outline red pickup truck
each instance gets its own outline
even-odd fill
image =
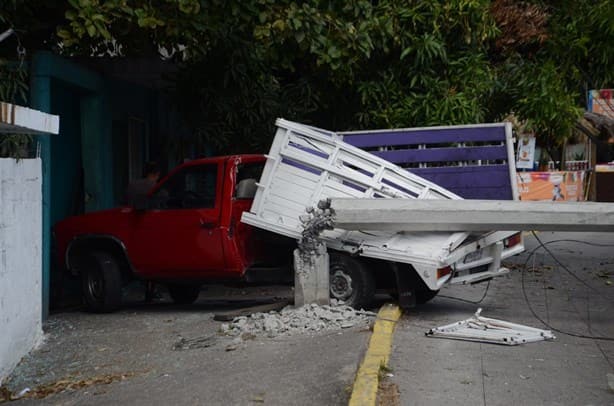
[[[243,281],[252,282],[269,279],[292,281],[292,251],[297,243],[291,239],[255,228],[240,222],[242,212],[250,208],[265,161],[263,155],[239,155],[195,160],[179,166],[157,184],[144,199],[133,207],[121,207],[68,218],[55,225],[54,233],[59,263],[75,274],[81,274],[84,303],[89,310],[101,312],[114,311],[121,306],[122,286],[134,278],[166,284],[173,300],[178,303],[191,303],[195,301],[204,282],[219,281]]]
[[[183,164],[172,171],[133,207],[126,206],[72,217],[57,223],[54,228],[54,237],[60,266],[81,277],[83,302],[88,310],[96,312],[110,312],[121,308],[123,286],[135,279],[165,284],[174,303],[187,304],[195,302],[203,283],[293,283],[293,251],[297,245],[294,239],[250,226],[240,221],[242,213],[250,209],[266,159],[264,155],[236,155],[195,160]],[[375,261],[367,258],[354,258],[345,253],[333,252],[330,256],[331,282],[331,296],[356,307],[366,307],[373,297],[376,281],[367,264]],[[392,273],[378,272],[378,285],[393,283]]]
[[[293,251],[297,245],[293,237],[249,225],[241,221],[243,212],[250,211],[266,161],[264,155],[236,155],[195,160],[182,164],[163,179],[145,196],[133,205],[71,217],[55,225],[54,234],[59,264],[81,278],[83,300],[88,310],[99,312],[110,312],[118,309],[122,302],[122,286],[135,279],[165,284],[171,297],[176,303],[187,304],[196,301],[203,283],[293,283]],[[377,288],[397,292],[399,275],[410,274],[410,286],[418,303],[429,301],[438,291],[429,289],[412,265],[373,257],[359,256],[357,252],[334,251],[329,248],[330,296],[357,308],[368,306]],[[292,189],[287,182],[304,182],[299,173],[293,180],[279,179],[274,182],[283,186],[272,188],[270,205],[283,211],[284,201],[292,201],[293,209],[302,208],[304,196],[279,196]],[[469,266],[463,262],[458,269]]]

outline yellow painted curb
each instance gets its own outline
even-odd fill
[[[379,371],[381,365],[387,366],[392,345],[394,329],[398,320],[401,315],[401,311],[398,306],[391,304],[386,304],[379,310],[374,326],[372,335],[370,339],[368,348],[357,374],[353,385],[351,397],[349,403],[350,406],[370,406],[375,405],[377,396]]]

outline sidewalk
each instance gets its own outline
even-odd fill
[[[482,297],[487,284],[446,288],[432,302],[406,314],[397,326],[390,364],[394,376],[389,380],[398,386],[402,405],[434,405],[455,404],[478,405],[614,405],[614,393],[608,389],[606,373],[614,373],[614,342],[578,338],[555,332],[556,341],[531,343],[519,346],[508,346],[425,337],[424,332],[431,328],[468,318],[481,306],[484,316],[546,329],[531,313],[524,298],[521,283],[521,271],[517,269],[507,276],[492,281],[486,298],[479,304],[469,304],[441,296],[446,295],[475,301]],[[526,291],[530,302],[538,315],[556,328],[582,334],[614,337],[614,285],[607,285],[607,281],[614,283],[614,247],[600,248],[569,242],[552,244],[548,246],[563,263],[594,289],[587,287],[568,274],[541,249],[535,259],[536,272],[526,272],[525,277]],[[614,245],[614,235],[604,233],[539,233],[539,237],[544,242],[562,238],[568,238]],[[526,238],[527,252],[538,245],[532,236]],[[513,263],[524,264],[527,253],[515,258]],[[529,269],[534,265],[531,259]]]
[[[214,289],[205,290],[196,304],[191,306],[174,306],[168,299],[152,304],[133,303],[114,314],[90,314],[77,311],[61,313],[52,316],[46,326],[47,340],[41,347],[23,360],[9,379],[8,386],[15,394],[24,389],[71,382],[77,385],[64,391],[52,391],[43,399],[23,399],[10,403],[17,405],[300,405],[324,405],[347,404],[352,383],[370,335],[367,327],[352,327],[347,329],[284,337],[245,337],[238,346],[232,344],[233,338],[218,334],[222,323],[212,320],[216,311],[252,305],[251,301],[277,297],[288,293],[263,287],[246,289],[227,296]]]

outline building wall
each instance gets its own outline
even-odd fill
[[[43,277],[42,281],[43,303],[43,318],[47,318],[49,305],[56,308],[72,304],[79,294],[78,285],[64,276],[51,259],[51,231],[54,224],[68,216],[117,206],[122,199],[131,174],[141,174],[143,160],[156,160],[165,168],[174,166],[165,149],[167,142],[188,132],[174,106],[172,99],[161,99],[163,69],[174,67],[160,64],[124,61],[103,61],[99,58],[86,59],[87,64],[58,56],[48,51],[34,52],[30,67],[30,107],[60,116],[60,135],[55,137],[41,136],[37,138],[43,163]],[[135,158],[130,151],[136,149],[141,153]]]
[[[42,188],[41,159],[25,159],[18,162],[13,159],[0,159],[0,383],[11,371],[21,358],[31,350],[42,338],[41,314],[42,310],[41,284],[42,268]]]
[[[50,180],[51,198],[50,217],[52,225],[70,216],[82,214],[84,210],[83,197],[82,154],[80,108],[80,101],[77,89],[60,81],[51,81],[51,113],[60,116],[61,123],[59,136],[51,137],[52,175]]]

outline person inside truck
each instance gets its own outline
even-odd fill
[[[150,161],[145,164],[143,172],[144,177],[131,182],[128,186],[125,193],[125,203],[131,206],[135,206],[136,199],[144,197],[157,183],[160,176],[160,168],[156,161]]]

